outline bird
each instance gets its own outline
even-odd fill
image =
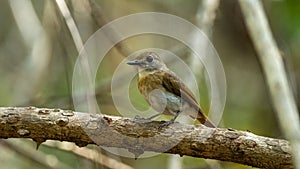
[[[171,124],[175,121],[179,114],[183,113],[197,119],[200,123],[206,125],[204,126],[215,128],[215,125],[206,117],[192,92],[176,74],[168,68],[159,55],[155,52],[150,51],[146,51],[134,56],[132,60],[131,58],[127,63],[129,65],[138,66],[138,87],[139,91],[154,110],[156,110],[158,113],[146,119],[150,120],[162,114],[174,116],[171,120],[166,122],[161,125],[163,126],[167,126]]]

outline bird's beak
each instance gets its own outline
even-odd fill
[[[130,65],[140,65],[141,63],[141,61],[137,60],[131,60],[133,61],[128,61],[127,64]]]

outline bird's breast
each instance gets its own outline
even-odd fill
[[[169,92],[164,88],[162,84],[163,84],[164,72],[155,72],[157,73],[148,74],[143,76],[139,76],[138,88],[141,93],[147,101],[156,111],[160,112],[164,112],[164,114],[174,115],[175,112],[179,112],[177,111],[180,110],[181,104],[181,98]]]
[[[156,89],[163,90],[164,92],[164,89],[162,85],[163,75],[162,73],[149,73],[147,74],[139,74],[138,86],[139,90],[145,97],[147,99],[148,94],[152,91]]]

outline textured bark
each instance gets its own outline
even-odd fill
[[[137,119],[132,119],[102,115],[74,112],[70,110],[52,109],[29,107],[2,107],[0,110],[0,138],[31,138],[39,144],[47,140],[56,140],[73,142],[80,147],[90,144],[96,144],[101,146],[123,148],[131,152],[137,157],[145,151],[160,152],[206,158],[229,161],[261,168],[293,168],[292,164],[291,149],[288,141],[258,136],[249,132],[217,128],[209,128],[202,125],[187,125],[175,123],[167,127],[159,128],[162,122]]]

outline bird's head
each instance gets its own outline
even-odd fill
[[[139,71],[143,71],[144,70],[149,71],[162,70],[166,69],[166,66],[159,56],[159,55],[153,52],[145,52],[140,54],[133,59],[127,62],[127,64],[131,65],[135,65],[138,66]]]

